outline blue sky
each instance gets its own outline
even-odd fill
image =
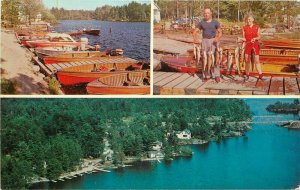
[[[63,8],[69,10],[73,9],[76,10],[82,9],[87,10],[94,10],[97,8],[95,7],[100,7],[106,5],[119,6],[127,4],[133,1],[133,0],[43,0],[44,5],[48,8],[50,9],[57,6],[57,4],[56,2],[58,1],[58,6],[59,8]],[[135,0],[137,2],[141,3],[145,3],[149,4],[150,2],[150,0]]]

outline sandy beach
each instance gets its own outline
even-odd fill
[[[48,86],[47,82],[43,79],[45,76],[39,72],[39,67],[33,64],[31,60],[33,54],[27,49],[23,47],[18,43],[13,31],[4,29],[1,29],[1,79],[7,79],[16,82],[16,94],[32,95],[43,94],[49,94]]]

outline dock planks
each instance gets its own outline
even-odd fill
[[[62,69],[70,67],[83,65],[88,64],[92,64],[111,63],[116,63],[116,64],[124,62],[128,62],[133,64],[138,62],[138,61],[131,58],[118,56],[115,57],[114,56],[101,60],[84,61],[72,62],[68,62],[52,64],[45,64],[40,61],[37,57],[33,57],[33,61],[38,65],[39,65],[42,70],[48,75],[52,75],[56,73],[58,71]]]
[[[256,77],[249,77],[251,78],[245,82],[243,77],[236,77],[236,81],[230,78],[224,77],[219,84],[212,79],[204,82],[199,75],[191,75],[187,73],[167,72],[153,72],[154,88],[154,95],[299,95],[300,90],[299,86],[300,78],[290,77],[266,77],[262,80],[260,80]]]

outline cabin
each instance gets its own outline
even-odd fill
[[[191,134],[190,130],[186,129],[185,130],[176,132],[176,135],[178,139],[191,139]]]
[[[148,151],[148,158],[163,158],[164,156],[162,152],[160,151]]]
[[[155,23],[159,23],[161,20],[160,9],[156,3],[154,3],[153,6],[153,10],[154,16],[153,14],[154,21]]]
[[[154,142],[151,146],[151,149],[154,151],[160,151],[162,147],[162,142],[158,141]]]

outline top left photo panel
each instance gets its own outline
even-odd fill
[[[1,95],[8,95],[130,95],[150,95],[150,40],[151,0],[141,0],[137,1],[127,0],[116,0],[110,1],[94,0],[1,0]]]

